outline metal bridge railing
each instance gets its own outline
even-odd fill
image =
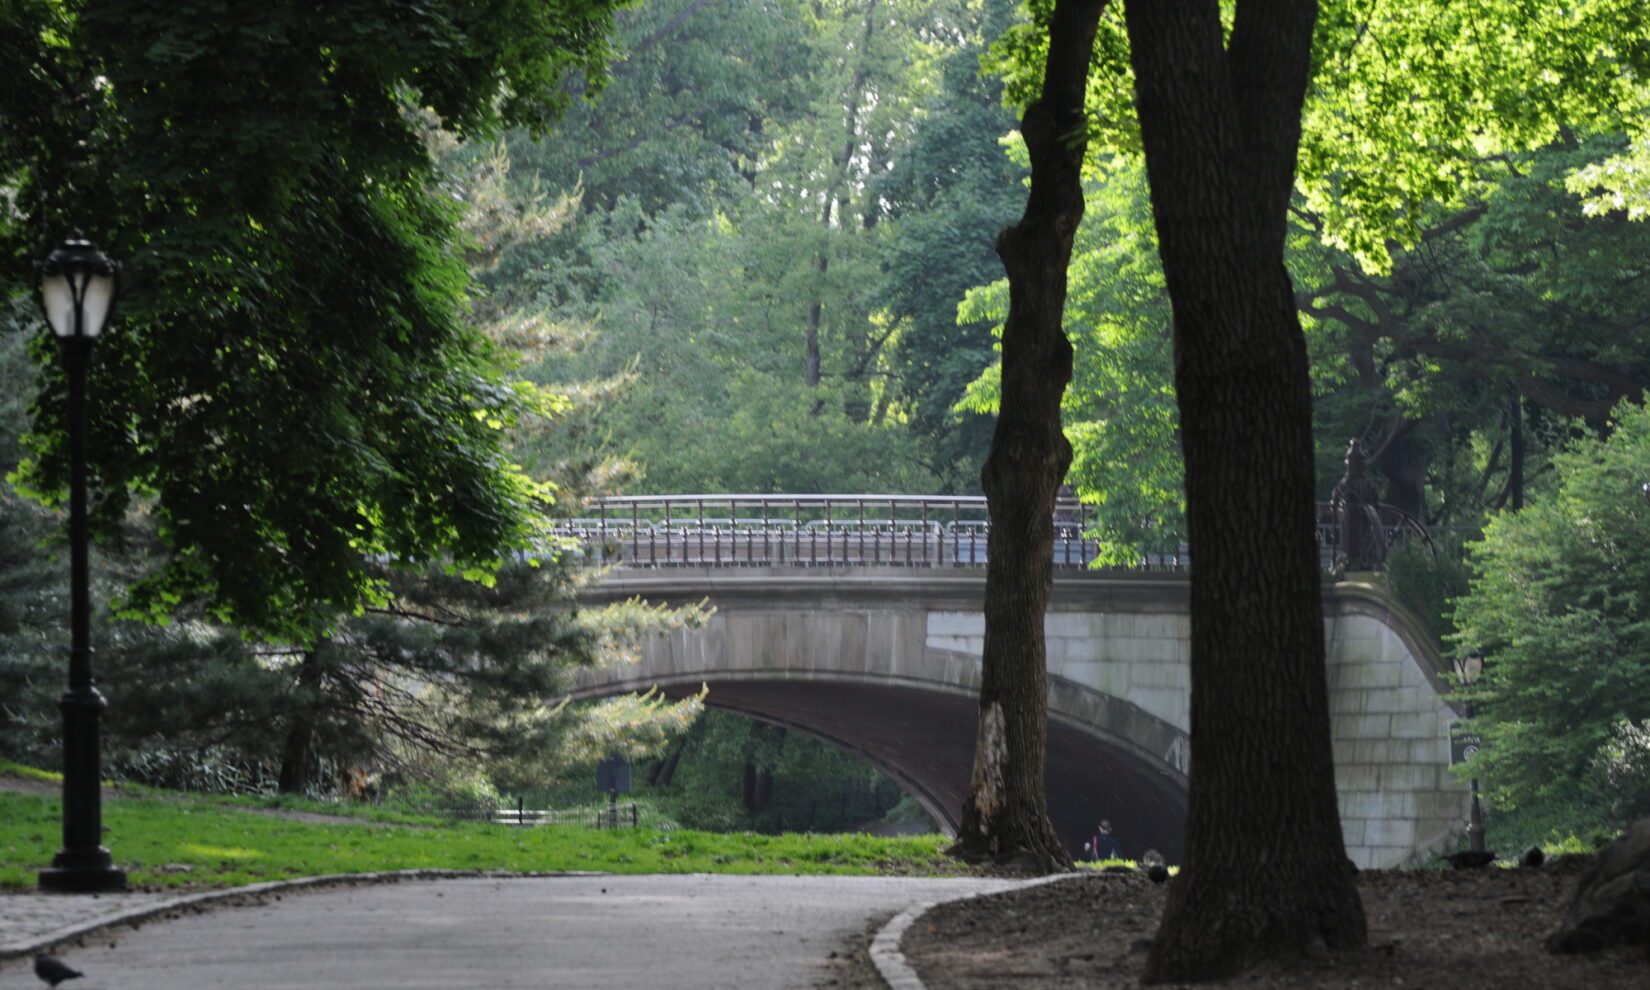
[[[823,495],[770,496],[743,495],[623,496],[593,500],[581,517],[558,522],[557,532],[580,542],[596,561],[651,568],[683,566],[855,566],[984,567],[990,525],[984,496]],[[1054,567],[1065,569],[1086,569],[1096,557],[1097,542],[1082,535],[1093,522],[1090,508],[1073,499],[1060,499],[1055,514]],[[1141,559],[1139,570],[1183,570],[1187,559],[1182,552]]]
[[[882,566],[975,568],[985,566],[990,523],[984,496],[817,495],[712,495],[616,496],[592,500],[581,517],[558,521],[555,531],[578,542],[596,562],[644,568],[691,566],[738,567],[776,566],[799,567]],[[1091,508],[1071,497],[1056,503],[1053,564],[1056,569],[1088,569],[1098,554],[1098,542],[1084,535],[1094,521]],[[1317,504],[1317,536],[1323,570],[1333,573],[1347,563],[1340,551],[1347,530],[1328,502]],[[1406,538],[1428,539],[1419,523],[1390,506],[1378,506],[1370,519],[1379,518],[1382,548]],[[1185,573],[1191,560],[1184,546],[1174,553],[1146,555],[1121,571]]]

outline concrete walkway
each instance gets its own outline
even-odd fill
[[[899,912],[913,904],[1017,887],[1010,880],[697,875],[675,876],[582,876],[531,878],[469,878],[323,888],[266,895],[265,903],[216,909],[132,928],[107,928],[52,951],[86,976],[75,989],[155,990],[341,987],[394,990],[478,987],[751,990],[800,990],[816,983],[830,954],[875,915]],[[54,913],[110,916],[109,906],[138,895],[97,898],[0,894],[0,943],[10,948],[51,938],[49,933],[30,934]],[[0,988],[33,986],[27,957],[0,962]],[[27,904],[53,900],[43,914]]]

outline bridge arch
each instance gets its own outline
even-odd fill
[[[702,629],[676,629],[646,641],[637,662],[581,672],[570,695],[590,699],[655,687],[676,698],[710,687],[706,703],[805,732],[856,754],[897,781],[944,826],[955,829],[972,768],[983,631],[984,572],[962,567],[682,567],[617,569],[581,597],[592,603],[633,598],[679,605],[708,599],[717,611]],[[1109,818],[1129,855],[1152,847],[1177,860],[1184,826],[1189,747],[1188,594],[1184,575],[1058,571],[1046,621],[1049,677],[1048,801],[1055,830],[1074,853],[1101,818]],[[1384,866],[1421,858],[1449,840],[1464,816],[1467,792],[1448,770],[1448,707],[1436,652],[1415,624],[1373,586],[1342,583],[1327,589],[1325,606],[1338,784],[1349,853],[1360,866]]]

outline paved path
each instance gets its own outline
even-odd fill
[[[264,905],[224,908],[86,938],[84,948],[64,948],[56,954],[87,975],[74,990],[185,990],[222,987],[238,990],[331,987],[397,990],[514,987],[626,990],[787,990],[814,985],[829,954],[874,915],[895,913],[915,903],[1013,887],[1015,881],[857,877],[609,876],[486,878],[394,883],[296,892]],[[0,989],[36,985],[26,959],[0,964]]]

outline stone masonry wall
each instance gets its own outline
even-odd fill
[[[1382,618],[1351,612],[1326,618],[1327,674],[1339,805],[1348,854],[1360,868],[1382,868],[1416,862],[1432,856],[1461,829],[1469,796],[1467,786],[1449,770],[1449,723],[1456,718],[1425,671],[1428,659],[1416,657],[1402,636]],[[1189,731],[1189,618],[1183,613],[1124,613],[1050,612],[1046,621],[1048,673],[1126,701],[1184,731]],[[978,612],[933,612],[929,614],[927,646],[978,659],[983,647],[984,617]],[[1186,754],[1177,754],[1168,759],[1184,768]]]

